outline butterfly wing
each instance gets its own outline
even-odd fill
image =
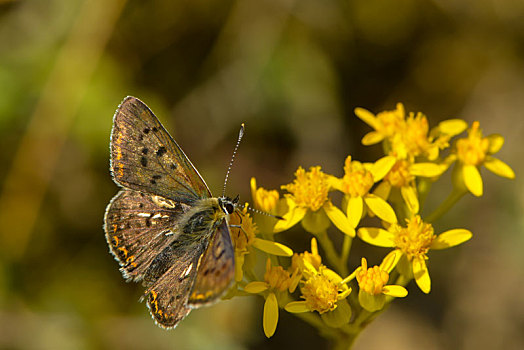
[[[104,227],[107,241],[111,252],[119,263],[125,279],[140,280],[155,257],[170,243],[176,239],[177,233],[173,231],[182,214],[191,208],[187,205],[157,196],[132,190],[124,189],[115,196],[107,207],[104,219]]]
[[[197,274],[197,266],[204,249],[203,245],[199,243],[190,243],[182,238],[173,242],[162,251],[153,261],[145,275],[144,280],[149,287],[146,292],[148,306],[152,316],[159,325],[165,328],[173,328],[192,310],[188,305],[188,298]]]
[[[211,194],[203,179],[179,146],[171,137],[153,113],[143,102],[133,97],[126,97],[115,112],[110,146],[111,150],[111,171],[115,182],[124,187],[143,192],[155,194],[179,202],[190,204],[201,198],[209,198]]]
[[[227,221],[223,220],[221,224],[216,229],[212,236],[208,246],[198,265],[196,277],[188,302],[190,306],[194,308],[214,302],[224,294],[232,283],[235,272],[234,251]]]

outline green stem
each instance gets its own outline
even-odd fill
[[[341,261],[336,251],[332,242],[327,235],[327,231],[314,234],[324,251],[325,251],[328,262],[340,273],[344,270],[344,268],[341,263]]]
[[[342,267],[341,274],[343,277],[347,276],[349,272],[347,266],[353,238],[352,237],[348,235],[344,235],[344,237],[341,256],[340,261],[341,259],[341,269]]]
[[[454,189],[445,201],[434,211],[424,219],[425,222],[432,223],[437,220],[456,204],[460,198],[468,192],[461,190]]]
[[[333,347],[334,350],[347,350],[351,349],[358,334],[358,333],[355,334],[339,333],[338,337],[335,339]]]

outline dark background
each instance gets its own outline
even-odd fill
[[[310,327],[283,311],[275,337],[267,341],[262,334],[262,298],[238,298],[193,312],[174,332],[156,328],[144,305],[137,302],[143,288],[123,281],[105,242],[102,227],[104,208],[118,189],[109,176],[109,137],[114,109],[127,94],[139,97],[151,107],[201,172],[214,194],[219,194],[240,124],[246,122],[246,133],[228,184],[228,192],[250,201],[249,180],[254,175],[262,187],[275,188],[291,181],[297,166],[321,165],[325,171],[340,177],[345,156],[371,162],[380,156],[380,146],[362,147],[359,139],[371,129],[352,114],[357,105],[378,113],[402,101],[408,110],[425,112],[433,126],[447,117],[478,121],[486,134],[501,133],[507,142],[497,156],[512,166],[518,177],[514,181],[498,178],[484,169],[485,195],[478,199],[468,195],[436,225],[437,232],[462,226],[474,232],[474,238],[464,246],[430,254],[431,294],[425,296],[411,283],[409,298],[398,301],[366,330],[357,342],[355,349],[397,348],[408,349],[524,349],[523,181],[524,39],[524,2],[518,0],[438,1],[325,0],[161,1],[0,0],[0,348],[19,349],[217,349],[323,348],[327,345]],[[311,236],[298,230],[280,235],[299,252],[307,246]],[[355,241],[352,269],[364,253],[378,251],[370,263],[378,263],[388,250],[370,249]],[[450,189],[448,172],[430,197],[430,206],[441,202]]]

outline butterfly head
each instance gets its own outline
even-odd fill
[[[238,205],[239,200],[239,196],[238,195],[233,199],[232,199],[226,196],[219,197],[218,199],[219,205],[221,209],[224,213],[229,215],[233,213],[236,209]]]

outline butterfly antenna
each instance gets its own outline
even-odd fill
[[[245,127],[243,122],[241,126],[239,133],[238,139],[232,155],[231,160],[229,164],[224,183],[222,196],[225,196],[226,188],[230,171],[232,167],[235,157],[238,148],[244,134],[244,129]]]
[[[264,211],[259,210],[248,206],[248,210],[249,210],[255,213],[261,214],[266,216],[275,218],[279,220],[284,220],[284,218],[280,216],[270,214]]]

